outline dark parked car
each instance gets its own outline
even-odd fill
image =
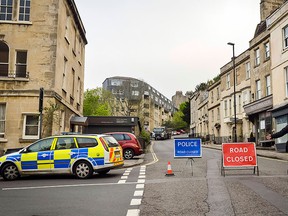
[[[123,150],[123,157],[126,159],[131,159],[135,156],[137,156],[143,154],[143,150],[139,141],[134,134],[127,132],[109,132],[105,134],[107,134],[112,135],[118,142],[121,146]]]

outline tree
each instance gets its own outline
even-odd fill
[[[174,113],[172,120],[174,127],[174,129],[183,129],[187,128],[188,125],[187,124],[184,120],[183,122],[183,118],[184,114],[180,111],[178,111]]]
[[[83,113],[84,116],[109,116],[113,114],[112,106],[115,99],[111,92],[101,89],[103,88],[97,87],[99,88],[91,89],[87,89],[84,93]]]
[[[181,104],[180,105],[180,110],[183,114],[182,118],[185,123],[186,121],[187,125],[190,125],[190,102],[185,102]]]

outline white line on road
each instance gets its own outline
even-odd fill
[[[80,187],[97,186],[105,186],[122,185],[131,185],[135,184],[137,185],[140,183],[136,182],[127,182],[123,184],[115,183],[108,183],[90,184],[84,184],[66,185],[59,185],[43,186],[25,187],[6,188],[2,188],[2,191],[17,190],[24,190],[41,189],[55,188],[76,187]]]

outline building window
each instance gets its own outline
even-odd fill
[[[214,99],[214,95],[212,90],[211,92],[211,103],[213,103]]]
[[[220,91],[218,86],[217,88],[217,100],[221,99],[220,98]]]
[[[260,63],[260,52],[259,48],[255,50],[255,66],[258,66]]]
[[[288,47],[288,25],[284,27],[283,30],[283,35],[284,41],[283,46],[284,44],[284,49]]]
[[[16,51],[16,77],[23,77],[25,78],[27,74],[27,51]]]
[[[132,96],[139,96],[139,91],[132,91]],[[161,104],[161,101],[160,102]]]
[[[221,109],[217,108],[217,120],[220,120],[220,110]]]
[[[111,81],[111,85],[114,86],[121,86],[122,84],[121,80],[112,79]]]
[[[13,12],[13,0],[1,0],[0,3],[0,20],[12,20]]]
[[[8,0],[1,0],[0,3],[0,20],[7,21],[13,21],[17,19],[17,14],[19,15],[18,17],[18,21],[30,21],[30,0],[20,0],[19,2],[19,6],[18,11],[13,9],[18,7],[18,1]]]
[[[214,110],[212,110],[211,113],[211,121],[214,122]]]
[[[39,137],[39,115],[37,114],[28,114],[24,115],[24,122],[23,129],[24,127],[23,134],[23,138],[30,139],[40,138]]]
[[[74,99],[75,95],[75,71],[72,67],[72,78],[71,87],[72,87],[71,91],[71,95]]]
[[[67,75],[66,77],[67,73],[68,61],[64,56],[64,62],[63,75],[62,80],[63,78],[62,83],[62,89],[65,91],[67,91]]]
[[[267,60],[270,56],[270,47],[269,42],[268,42],[264,44],[265,48],[265,57]]]
[[[226,75],[226,88],[229,89],[230,87],[230,73]]]
[[[246,79],[250,79],[251,73],[250,61],[249,63],[248,61],[245,65],[246,71]]]
[[[4,138],[5,136],[5,127],[6,111],[6,104],[0,104],[0,138]]]
[[[256,83],[256,100],[261,99],[261,84],[260,80],[257,80]]]
[[[271,76],[270,75],[266,77],[266,96],[271,95]]]
[[[225,100],[224,103],[224,114],[226,118],[228,116],[227,109],[228,109],[227,104],[227,100]]]
[[[130,86],[131,84],[131,87],[138,87],[138,82],[131,82]]]
[[[286,97],[288,97],[288,67],[286,67],[285,69],[285,73],[286,87]]]
[[[30,0],[20,0],[19,13],[19,20],[22,21],[30,21]]]
[[[3,76],[7,77],[8,76],[9,60],[9,48],[5,43],[0,41],[0,76],[2,76],[3,78]]]

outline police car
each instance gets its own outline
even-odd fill
[[[118,168],[124,165],[122,149],[118,142],[111,135],[97,135],[69,135],[53,136],[41,139],[35,142],[19,151],[0,157],[0,174],[4,180],[14,180],[23,175],[61,173],[74,174],[77,178],[84,179],[91,177],[95,171],[100,174],[107,174],[111,169]]]

